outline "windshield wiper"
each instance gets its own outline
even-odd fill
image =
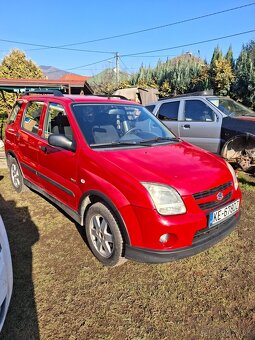
[[[135,141],[115,141],[107,143],[91,144],[90,143],[90,147],[95,148],[113,147],[116,146],[151,146],[155,143],[166,142],[179,142],[180,140],[179,138],[175,137],[155,137],[157,138],[143,140]]]
[[[141,141],[112,141],[114,142],[106,143],[94,144],[90,144],[90,147],[95,148],[111,147],[114,146],[145,146],[147,145],[141,145]]]
[[[155,137],[157,138],[148,139],[141,141],[140,140],[140,144],[145,145],[147,144],[150,145],[154,143],[167,142],[179,142],[180,140],[179,138],[175,137]]]

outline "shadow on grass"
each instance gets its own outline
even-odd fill
[[[40,339],[39,332],[37,312],[34,295],[34,289],[32,275],[32,247],[39,239],[39,234],[36,226],[32,221],[29,213],[27,207],[16,207],[15,201],[5,201],[0,194],[0,212],[4,222],[8,236],[11,250],[13,267],[13,292],[9,309],[5,323],[0,336],[1,339]]]
[[[241,184],[246,185],[248,185],[252,187],[255,187],[255,182],[254,180],[250,180],[247,178],[242,177],[238,178],[238,180]]]

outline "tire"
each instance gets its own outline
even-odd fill
[[[20,169],[19,165],[16,159],[10,156],[9,163],[10,176],[12,184],[16,192],[20,193],[25,190],[26,186],[24,185],[23,176]]]
[[[87,239],[89,245],[92,252],[99,261],[103,264],[107,266],[114,266],[122,264],[125,261],[122,256],[123,252],[123,238],[120,231],[117,220],[113,214],[106,205],[100,202],[98,202],[90,206],[86,215],[85,222],[85,227]]]

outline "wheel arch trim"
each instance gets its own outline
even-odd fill
[[[115,205],[110,198],[103,193],[97,190],[90,190],[83,195],[80,200],[79,209],[79,213],[81,217],[81,224],[84,225],[85,215],[86,217],[87,210],[92,203],[95,202],[100,201],[106,204],[112,211],[115,215],[119,223],[120,229],[121,232],[124,238],[125,243],[129,245],[130,245],[130,238],[125,222],[118,209]]]

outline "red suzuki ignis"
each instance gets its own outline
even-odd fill
[[[111,266],[116,265],[124,258],[151,263],[160,263],[178,259],[193,255],[210,247],[230,233],[238,222],[240,215],[241,194],[233,168],[221,158],[179,139],[154,116],[141,105],[122,99],[93,96],[81,96],[63,95],[56,90],[51,93],[27,93],[17,101],[9,118],[5,138],[5,150],[10,171],[10,178],[15,189],[18,193],[26,186],[35,190],[55,203],[85,228],[88,242],[92,252],[103,264]]]

